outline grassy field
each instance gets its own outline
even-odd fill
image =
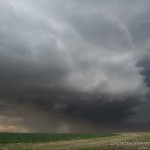
[[[107,133],[90,134],[56,134],[40,133],[0,133],[0,143],[18,143],[22,142],[26,143],[41,142],[58,141],[70,140],[79,139],[85,139],[89,138],[104,137],[113,136],[117,134]]]
[[[30,133],[24,134],[17,134],[1,133],[0,136],[0,150],[71,150],[108,150],[135,150],[139,149],[139,150],[143,149],[144,150],[150,150],[150,133],[146,132],[148,133],[127,133],[111,134],[107,133],[93,134],[43,134],[38,134],[40,133],[34,134]]]

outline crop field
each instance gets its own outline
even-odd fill
[[[108,150],[138,150],[136,149],[142,150],[140,149],[146,150],[150,149],[150,133],[146,132],[144,133],[116,133],[118,134],[110,133],[89,134],[56,134],[36,133],[0,133],[0,150],[71,150]]]
[[[0,143],[17,143],[22,142],[26,143],[41,142],[56,141],[60,141],[76,139],[84,139],[91,138],[102,137],[113,136],[117,134],[108,133],[92,134],[56,134],[40,133],[0,133]]]

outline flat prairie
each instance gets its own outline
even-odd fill
[[[102,134],[29,134],[31,133],[23,134],[0,134],[0,150],[110,150],[139,150],[150,150],[150,133],[148,132],[139,132],[141,133],[136,132],[132,133],[130,131],[130,133]]]

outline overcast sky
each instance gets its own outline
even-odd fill
[[[139,125],[141,129],[150,123],[149,115],[150,115],[149,89],[150,85],[150,19],[150,0],[144,0],[69,0],[0,0],[0,131],[21,132],[90,132],[95,131],[119,129],[119,127],[130,123]]]

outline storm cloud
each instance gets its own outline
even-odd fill
[[[78,0],[74,1],[66,0],[21,0],[23,1],[0,0],[0,131],[31,132],[77,132],[82,131],[80,127],[84,126],[85,132],[95,131],[106,128],[109,129],[121,124],[130,122],[129,120],[136,120],[140,121],[140,114],[143,108],[143,103],[148,104],[150,80],[149,67],[149,41],[150,37],[149,32],[149,26],[150,22],[149,15],[150,2],[147,0],[142,1],[138,0],[129,1],[115,0],[113,2],[101,0]],[[148,118],[149,113],[147,112],[144,121],[150,121]]]

